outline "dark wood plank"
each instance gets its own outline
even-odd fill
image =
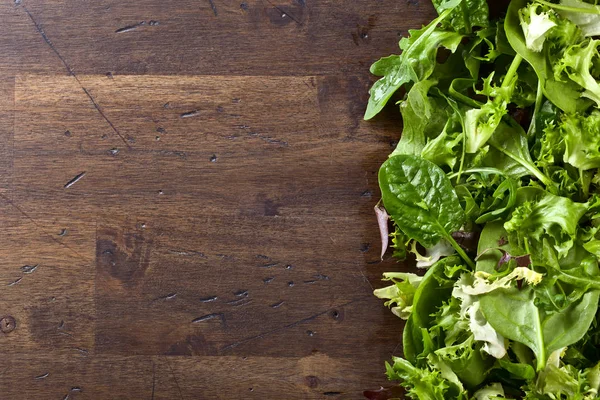
[[[356,72],[363,74],[373,60],[398,50],[396,44],[400,35],[430,20],[431,6],[428,1],[377,1],[243,0],[180,0],[175,3],[156,0],[82,2],[65,0],[36,1],[32,0],[2,0],[0,10],[4,22],[0,28],[0,46],[3,56],[0,62],[0,70],[54,73],[67,71],[62,60],[77,74],[155,74],[317,75]]]
[[[400,135],[401,123],[393,106],[375,121],[361,121],[370,82],[367,65],[374,59],[395,50],[398,33],[428,20],[432,9],[427,2],[318,2],[220,1],[166,3],[152,0],[94,2],[13,0],[0,2],[0,52],[0,204],[0,252],[2,256],[0,314],[8,328],[0,337],[5,359],[0,374],[0,390],[6,398],[225,399],[236,398],[359,399],[363,391],[386,385],[382,362],[399,353],[401,324],[371,293],[383,271],[400,268],[391,260],[379,262],[378,233],[372,210],[378,199],[377,170]]]

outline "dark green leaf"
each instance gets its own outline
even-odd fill
[[[379,181],[385,208],[402,231],[426,247],[430,247],[436,244],[441,239],[450,237],[451,233],[458,230],[465,221],[465,216],[450,182],[442,170],[434,164],[420,157],[405,155],[400,155],[389,158],[382,166],[379,172]]]

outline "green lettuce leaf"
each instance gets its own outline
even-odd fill
[[[444,47],[452,51],[456,50],[463,36],[457,32],[440,30],[437,25],[448,17],[452,11],[452,8],[444,10],[441,15],[421,30],[410,30],[410,38],[403,38],[400,43],[400,47],[403,51],[401,55],[387,57],[375,63],[371,68],[371,72],[377,75],[384,75],[370,88],[370,97],[364,117],[367,120],[372,118],[381,111],[393,94],[403,85],[410,82],[419,82],[430,77],[435,68],[437,51],[439,47]]]
[[[489,24],[489,8],[486,0],[462,0],[458,6],[451,12],[449,16],[442,24],[443,27],[452,29],[458,32],[467,33],[471,33],[474,27],[487,27]],[[438,12],[441,13],[448,6],[445,6],[446,1],[442,0],[432,0],[432,2]]]

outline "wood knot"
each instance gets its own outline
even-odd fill
[[[10,316],[6,316],[0,319],[0,329],[3,333],[7,334],[15,330],[16,328],[16,321],[14,317]]]

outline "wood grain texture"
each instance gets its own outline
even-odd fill
[[[361,121],[370,84],[368,66],[374,59],[395,51],[398,36],[430,19],[433,11],[427,1],[231,1],[219,0],[167,2],[156,0],[78,2],[62,0],[0,0],[0,223],[0,285],[4,285],[0,301],[0,342],[4,358],[0,371],[0,397],[10,399],[330,399],[361,399],[364,391],[387,385],[382,362],[399,353],[401,323],[371,295],[383,271],[398,268],[391,259],[380,263],[377,227],[372,210],[378,199],[376,172],[400,134],[401,124],[394,109],[372,122]]]

